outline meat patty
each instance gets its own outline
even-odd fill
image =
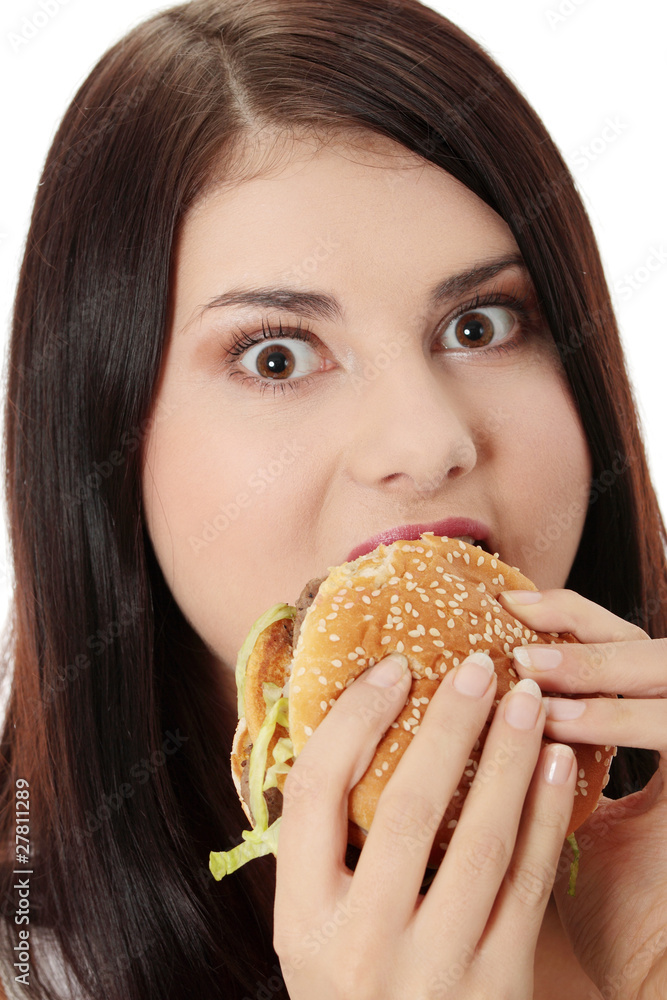
[[[298,638],[300,631],[301,625],[308,609],[312,603],[318,591],[320,586],[327,577],[310,580],[303,589],[296,603],[297,613],[294,620],[293,645],[293,649],[296,649]]]

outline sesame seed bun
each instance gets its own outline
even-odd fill
[[[472,750],[458,788],[435,834],[428,864],[437,868],[461,813],[465,797],[479,767],[484,742],[498,702],[520,680],[513,666],[512,649],[521,644],[577,641],[573,635],[532,631],[506,611],[496,598],[504,589],[537,590],[519,570],[480,548],[455,539],[424,533],[418,541],[396,541],[330,570],[302,620],[292,660],[292,621],[276,622],[262,633],[248,664],[246,675],[246,714],[256,732],[264,713],[261,678],[282,685],[289,676],[289,733],[296,757],[341,693],[360,673],[395,650],[407,655],[413,679],[406,705],[381,739],[371,764],[349,796],[349,843],[361,847],[370,828],[378,798],[417,730],[434,692],[444,675],[472,652],[483,651],[492,657],[498,678],[496,696],[487,721]],[[594,810],[605,786],[616,747],[575,744],[578,772],[573,811],[567,834],[573,833]],[[286,732],[278,726],[271,745]],[[277,787],[282,791],[285,775],[281,775]],[[486,763],[492,778],[493,761]],[[554,742],[543,736],[543,744]]]

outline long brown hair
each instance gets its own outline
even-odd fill
[[[208,851],[238,844],[245,821],[229,776],[229,752],[236,715],[223,697],[203,645],[182,618],[160,573],[142,522],[140,454],[151,421],[169,417],[152,406],[168,327],[171,254],[183,215],[217,176],[243,177],[244,158],[258,135],[306,134],[328,141],[379,134],[390,138],[454,175],[509,223],[536,288],[589,440],[595,470],[584,532],[567,585],[657,637],[667,634],[665,531],[650,478],[622,350],[594,236],[570,173],[535,112],[485,52],[447,19],[415,0],[197,0],[153,16],[106,52],[77,93],[53,141],[38,189],[15,301],[5,417],[6,484],[16,585],[7,668],[13,670],[0,762],[1,844],[14,845],[16,779],[27,779],[30,795],[30,927],[33,943],[29,996],[54,998],[38,941],[50,937],[88,996],[114,999],[287,996],[264,912],[272,901],[275,858],[261,858],[218,884],[208,874]],[[652,753],[620,752],[607,793],[618,796],[641,786],[656,766]],[[16,943],[15,852],[7,846],[0,859],[6,957]],[[554,511],[554,528],[531,545],[557,544],[561,512]]]

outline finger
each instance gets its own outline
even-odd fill
[[[368,768],[381,738],[405,704],[412,680],[405,656],[393,654],[359,676],[338,698],[297,757],[285,781],[277,858],[275,912],[289,915],[289,924],[295,927],[295,917],[300,914],[305,923],[313,922],[334,900],[345,869],[344,861],[348,827],[348,793]],[[394,685],[378,687],[380,668],[398,659],[401,669],[399,679]],[[303,885],[310,887],[306,895],[303,891]]]
[[[455,949],[478,942],[484,932],[498,892],[513,853],[522,809],[540,751],[545,716],[539,689],[531,680],[524,680],[501,700],[488,733],[479,766],[443,861],[417,916],[417,933],[431,936],[435,927],[454,944]],[[464,905],[445,908],[448,900],[460,900]]]
[[[615,746],[623,746],[667,751],[667,704],[662,699],[644,700],[627,698],[619,699],[598,698],[592,699],[572,699],[544,697],[547,720],[545,727],[545,735],[554,740],[566,743],[582,743]],[[577,718],[564,719],[563,716],[581,710]]]
[[[559,860],[572,812],[577,772],[574,754],[570,746],[551,744],[541,750],[526,798],[512,859],[502,883],[482,944],[489,949],[491,963],[495,954],[501,959],[521,941],[527,951],[535,949],[547,905],[558,870]]]
[[[646,632],[635,624],[619,617],[606,609],[571,590],[563,589],[549,589],[539,592],[506,591],[499,594],[498,599],[508,611],[523,623],[536,631],[549,632],[570,632],[582,643],[633,641],[650,638]],[[531,597],[529,602],[523,603],[522,594]]]
[[[480,653],[470,655],[456,670],[449,670],[436,689],[424,714],[419,729],[402,756],[380,797],[364,847],[357,864],[350,893],[352,898],[361,900],[369,919],[380,917],[387,932],[405,927],[411,918],[435,835],[448,805],[457,789],[475,743],[489,715],[496,690],[497,680],[490,657]],[[455,679],[461,680],[465,667],[472,671],[471,683],[480,682],[475,694],[463,693],[454,686]],[[480,655],[489,666],[479,662]]]
[[[623,694],[624,697],[667,697],[667,639],[581,644],[577,643],[533,644],[514,647],[513,654],[516,671],[521,676],[534,678],[540,686],[550,692]]]

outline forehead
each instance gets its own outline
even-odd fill
[[[384,244],[382,254],[411,253],[418,264],[425,252],[456,248],[455,261],[484,251],[517,249],[509,227],[490,207],[450,174],[387,137],[368,133],[363,135],[319,137],[296,135],[247,140],[211,180],[184,220],[181,232],[181,250],[201,256],[208,251],[224,253],[225,244],[237,263],[243,260],[275,260],[276,255],[294,253],[318,236],[322,240],[342,239],[348,256]]]
[[[440,206],[458,214],[477,215],[481,221],[511,236],[509,228],[491,208],[451,174],[386,136],[362,130],[324,135],[303,133],[259,133],[252,138],[246,137],[227,152],[184,219],[183,232],[205,225],[207,216],[262,211],[276,211],[287,198],[290,209],[298,206],[298,215],[333,215],[337,209],[342,219],[346,204],[355,203],[355,207],[374,211],[378,221],[407,205],[416,212],[422,207],[428,209],[414,221],[426,222],[433,208]],[[299,217],[293,213],[290,229],[299,224]]]

